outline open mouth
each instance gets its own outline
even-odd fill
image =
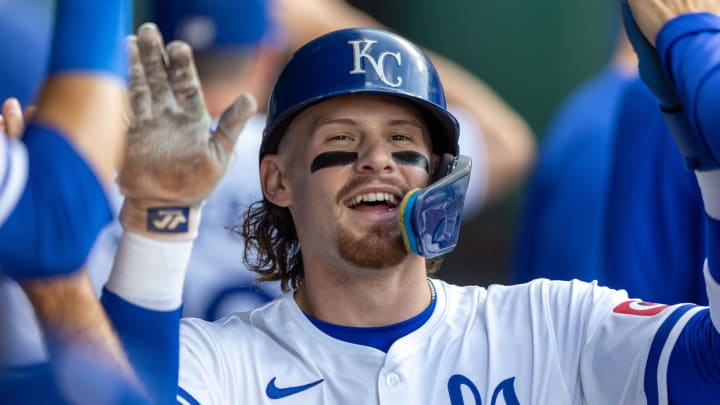
[[[387,210],[396,208],[400,199],[402,198],[391,193],[381,192],[370,192],[359,194],[345,201],[346,206],[353,209],[383,209]]]

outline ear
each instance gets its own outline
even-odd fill
[[[288,207],[293,200],[291,191],[288,184],[284,163],[279,155],[270,154],[263,157],[260,166],[260,180],[263,194],[266,199],[276,205],[282,207]]]

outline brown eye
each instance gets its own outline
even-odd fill
[[[402,134],[394,134],[390,136],[390,140],[394,142],[411,142],[412,140],[412,138],[406,135]]]
[[[348,145],[352,143],[353,139],[350,135],[346,134],[335,134],[328,136],[326,139],[326,144],[335,145]]]

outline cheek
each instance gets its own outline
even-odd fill
[[[422,168],[415,166],[405,166],[401,168],[404,175],[408,182],[409,188],[422,188],[428,186],[430,182],[430,177],[429,173]]]

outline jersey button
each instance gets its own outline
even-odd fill
[[[396,387],[400,382],[400,376],[394,372],[390,372],[386,377],[386,384],[390,387]]]

